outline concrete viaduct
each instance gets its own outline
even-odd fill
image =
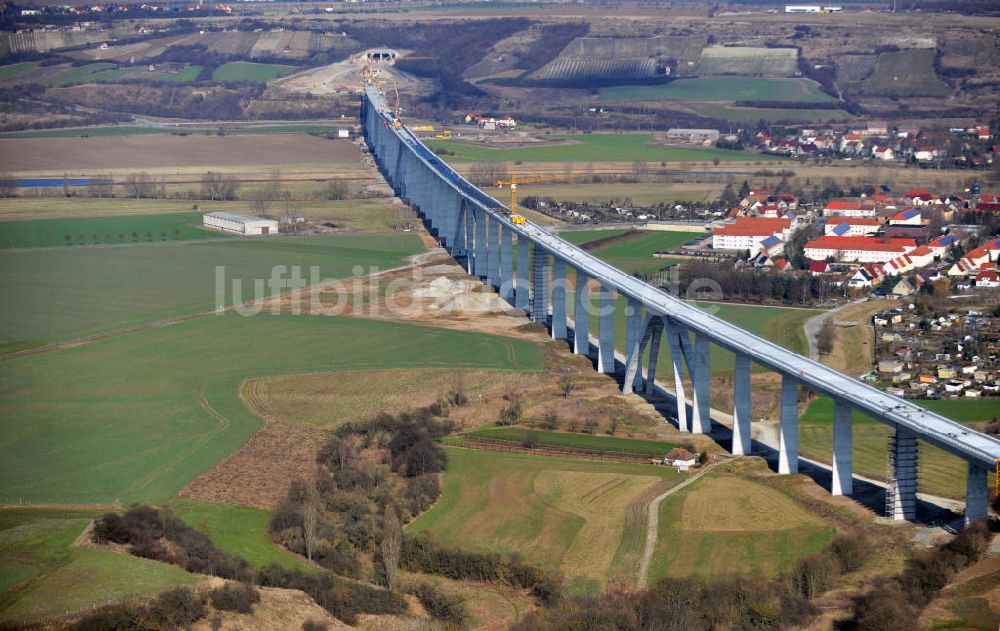
[[[761,338],[631,276],[533,224],[516,225],[504,214],[505,207],[462,177],[427,148],[406,126],[396,127],[394,116],[376,87],[368,85],[362,100],[361,117],[364,137],[382,174],[404,201],[416,207],[434,236],[448,252],[466,264],[469,273],[482,278],[516,307],[525,309],[533,320],[547,325],[553,338],[568,340],[576,354],[591,355],[590,318],[596,318],[596,367],[599,372],[615,373],[614,319],[615,294],[624,298],[627,329],[623,393],[653,392],[658,354],[664,340],[670,352],[678,426],[681,431],[711,432],[709,392],[709,348],[714,343],[735,354],[735,365],[732,454],[751,454],[751,366],[754,362],[781,375],[778,473],[789,474],[798,472],[798,392],[801,387],[835,400],[832,469],[832,494],[852,494],[852,413],[856,409],[890,426],[894,432],[889,448],[890,476],[887,493],[887,514],[897,520],[913,520],[916,515],[918,438],[967,461],[966,522],[988,516],[987,476],[1000,457],[1000,441],[857,380]],[[575,319],[570,329],[568,313],[571,293]],[[575,288],[567,287],[567,271],[574,271]],[[597,293],[587,292],[588,282],[598,285]],[[684,380],[685,369],[692,387],[688,390]]]

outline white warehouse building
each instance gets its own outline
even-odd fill
[[[262,235],[275,234],[279,232],[279,223],[275,220],[229,212],[218,211],[205,214],[203,218],[204,227],[245,235]]]

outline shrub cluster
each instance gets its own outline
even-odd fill
[[[558,602],[563,596],[563,577],[555,573],[547,573],[515,556],[504,556],[494,553],[480,553],[448,548],[424,538],[406,536],[403,541],[401,567],[410,571],[438,575],[457,580],[473,580],[510,585],[514,587],[531,589],[536,598],[544,605],[551,605]]]
[[[261,599],[259,591],[251,585],[242,583],[234,586],[226,585],[212,590],[209,594],[209,598],[213,607],[218,610],[229,611],[246,614],[251,613],[254,604],[258,603]]]
[[[318,473],[315,481],[299,481],[293,484],[286,498],[273,513],[270,528],[274,540],[294,552],[308,557],[336,574],[359,578],[362,571],[361,555],[373,553],[381,540],[382,526],[381,519],[387,504],[392,504],[404,523],[431,506],[440,494],[439,473],[445,466],[445,454],[439,440],[453,430],[453,423],[439,418],[447,416],[450,408],[465,404],[467,400],[461,387],[457,385],[440,401],[420,409],[394,414],[381,414],[366,422],[351,423],[341,427],[321,451],[317,459]]]
[[[213,575],[228,579],[246,581],[252,576],[251,568],[245,560],[228,554],[217,548],[207,536],[188,525],[167,510],[160,510],[147,506],[137,505],[128,509],[124,514],[108,513],[96,521],[92,536],[96,543],[110,542],[127,545],[131,554],[177,565],[191,572]]]
[[[459,595],[446,593],[430,583],[424,582],[416,585],[410,591],[432,617],[448,624],[460,627],[465,625],[469,620],[470,616],[465,604],[465,599]]]
[[[854,627],[859,631],[872,631],[897,628],[901,621],[915,620],[920,612],[944,587],[955,573],[977,561],[987,550],[991,535],[985,522],[979,521],[971,524],[949,542],[938,546],[932,550],[916,556],[908,561],[903,573],[896,577],[880,582],[870,591],[857,599],[854,606]]]
[[[125,603],[103,607],[86,616],[69,627],[70,631],[144,631],[173,630],[186,627],[205,617],[207,613],[204,598],[187,588],[179,588],[160,594],[147,604]]]
[[[297,589],[306,593],[318,604],[340,620],[349,624],[355,624],[358,613],[379,614],[402,614],[408,609],[406,601],[399,595],[393,592],[338,578],[329,573],[306,573],[299,570],[289,570],[277,565],[270,565],[262,570],[260,576],[260,585],[289,589]]]
[[[735,631],[787,628],[801,628],[815,612],[808,601],[785,581],[769,581],[761,577],[729,578],[706,583],[694,578],[665,578],[647,590],[635,592],[608,592],[599,596],[567,598],[554,608],[535,610],[513,626],[512,631],[566,631],[588,629],[687,631],[693,629],[727,629]]]

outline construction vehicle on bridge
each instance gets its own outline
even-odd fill
[[[516,225],[524,225],[526,221],[523,215],[518,213],[517,198],[518,185],[523,184],[570,179],[581,177],[585,174],[565,174],[533,176],[519,179],[516,174],[512,174],[510,180],[497,180],[494,185],[498,187],[510,186],[510,199],[509,212],[502,209],[495,209],[499,212],[508,216],[511,222]]]

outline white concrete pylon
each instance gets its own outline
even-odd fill
[[[749,355],[736,352],[735,357],[733,427],[733,438],[732,451],[733,455],[743,456],[752,454],[751,439],[751,360]]]
[[[853,443],[852,408],[843,401],[835,400],[834,415],[832,467],[832,480],[831,491],[833,495],[851,495],[853,491]]]
[[[577,268],[575,272],[574,341],[574,354],[588,356],[590,347],[589,336],[589,313],[590,305],[589,298],[588,279],[586,274]]]
[[[783,474],[793,474],[798,473],[798,383],[792,376],[785,374],[782,377],[780,404],[779,462],[778,473]]]
[[[554,257],[552,268],[552,312],[551,333],[552,339],[567,339],[567,311],[566,262],[558,257]]]

